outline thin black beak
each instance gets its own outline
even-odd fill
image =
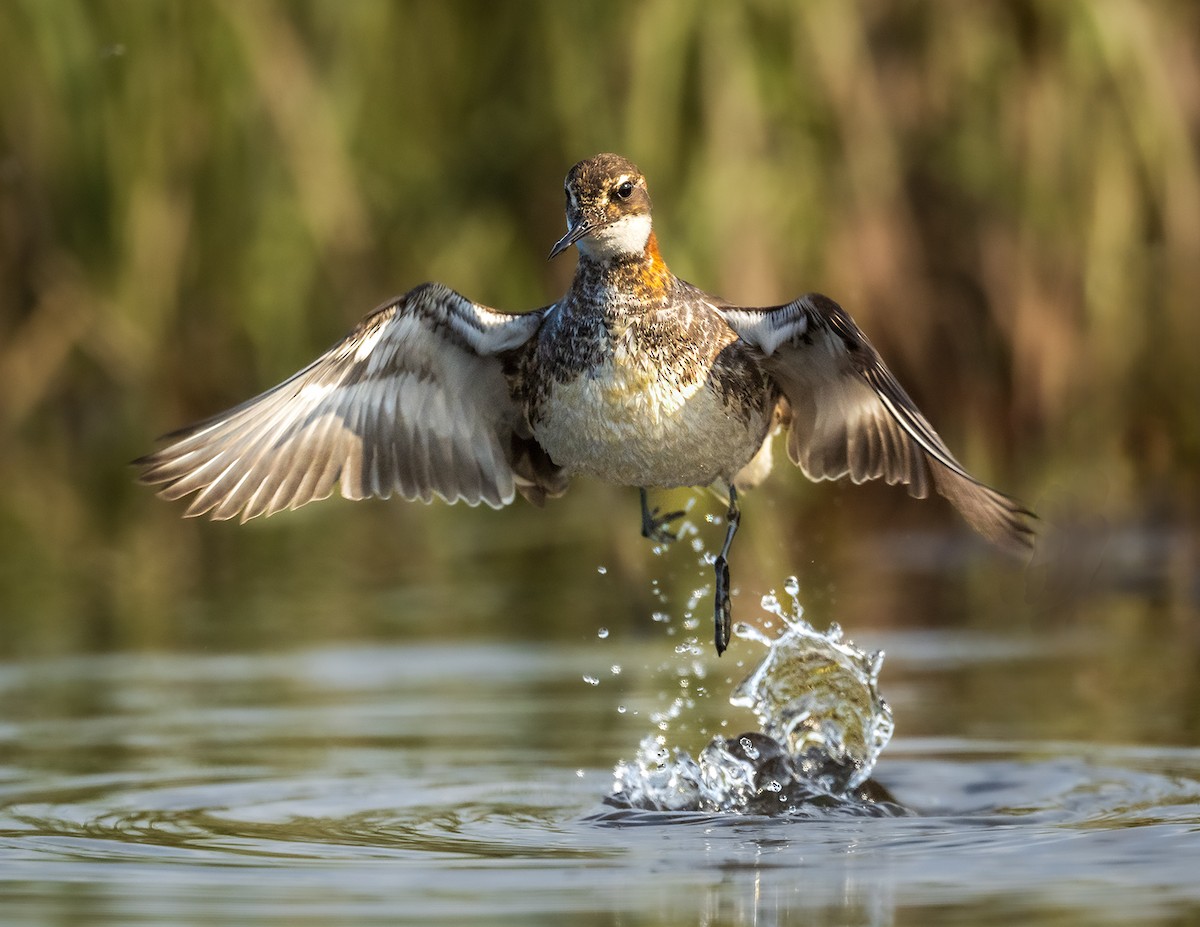
[[[575,243],[589,234],[594,230],[592,224],[580,218],[575,226],[569,229],[567,233],[554,244],[546,260],[551,260]]]

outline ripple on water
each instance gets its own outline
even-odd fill
[[[648,717],[597,708],[636,698],[579,682],[599,664],[592,643],[575,657],[558,649],[376,647],[237,660],[217,657],[0,668],[6,723],[0,760],[0,891],[44,892],[52,907],[66,883],[117,922],[178,923],[181,899],[231,924],[288,917],[403,922],[563,919],[578,911],[643,911],[660,904],[698,914],[777,901],[781,912],[853,902],[883,912],[905,905],[1028,904],[1040,897],[1049,909],[1123,912],[1135,923],[1200,901],[1194,870],[1200,819],[1200,750],[951,739],[893,742],[873,773],[912,815],[871,819],[796,802],[806,813],[769,816],[755,812],[616,809],[599,803],[612,778],[600,760]],[[642,655],[608,638],[601,663],[621,662],[620,685],[636,685]],[[770,749],[751,738],[754,769]],[[732,738],[734,759],[752,760],[739,738]]]

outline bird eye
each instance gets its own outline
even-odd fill
[[[634,189],[634,184],[629,180],[625,180],[615,188],[615,192],[618,198],[623,199],[627,199],[631,196]]]

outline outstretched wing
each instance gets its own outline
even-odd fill
[[[328,497],[336,484],[347,499],[400,496],[427,501],[433,496],[498,507],[512,501],[517,480],[510,457],[521,418],[507,386],[499,354],[527,343],[540,326],[544,313],[506,314],[481,306],[438,284],[424,284],[376,310],[328,352],[278,386],[224,413],[169,435],[170,445],[136,461],[142,482],[163,485],[159,495],[174,500],[195,492],[186,515],[210,514],[213,519],[267,515]]]
[[[788,438],[788,454],[812,480],[835,479],[848,475],[856,483],[877,479],[907,485],[910,495],[924,499],[931,486],[950,501],[978,532],[998,545],[1021,553],[1033,546],[1033,514],[1015,500],[979,482],[962,467],[912,401],[850,316],[833,299],[810,293],[784,306],[762,309],[723,308],[719,309],[742,339],[764,352],[763,366],[777,382],[790,405],[792,417]]]

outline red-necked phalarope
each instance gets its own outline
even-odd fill
[[[668,541],[670,523],[683,513],[649,511],[645,488],[716,485],[729,493],[728,525],[723,547],[716,560],[715,637],[718,654],[728,645],[731,615],[727,555],[740,518],[737,491],[757,484],[770,469],[770,435],[786,429],[788,456],[813,480],[849,478],[906,484],[911,495],[925,498],[931,488],[947,498],[979,533],[1002,547],[1024,552],[1033,545],[1033,515],[1016,501],[976,480],[956,460],[847,313],[829,298],[813,293],[768,309],[736,307],[672,275],[658,251],[645,176],[626,158],[603,153],[573,166],[565,181],[568,232],[551,249],[551,258],[575,244],[580,254],[571,288],[558,302],[517,315],[484,307],[437,283],[421,285],[372,312],[340,343],[282,384],[226,412],[167,436],[169,445],[137,461],[143,482],[162,485],[161,495],[172,500],[195,492],[186,514],[247,520],[330,496],[336,484],[345,498],[386,497],[506,505],[517,491],[536,504],[563,493],[573,473],[641,489],[643,535]]]

